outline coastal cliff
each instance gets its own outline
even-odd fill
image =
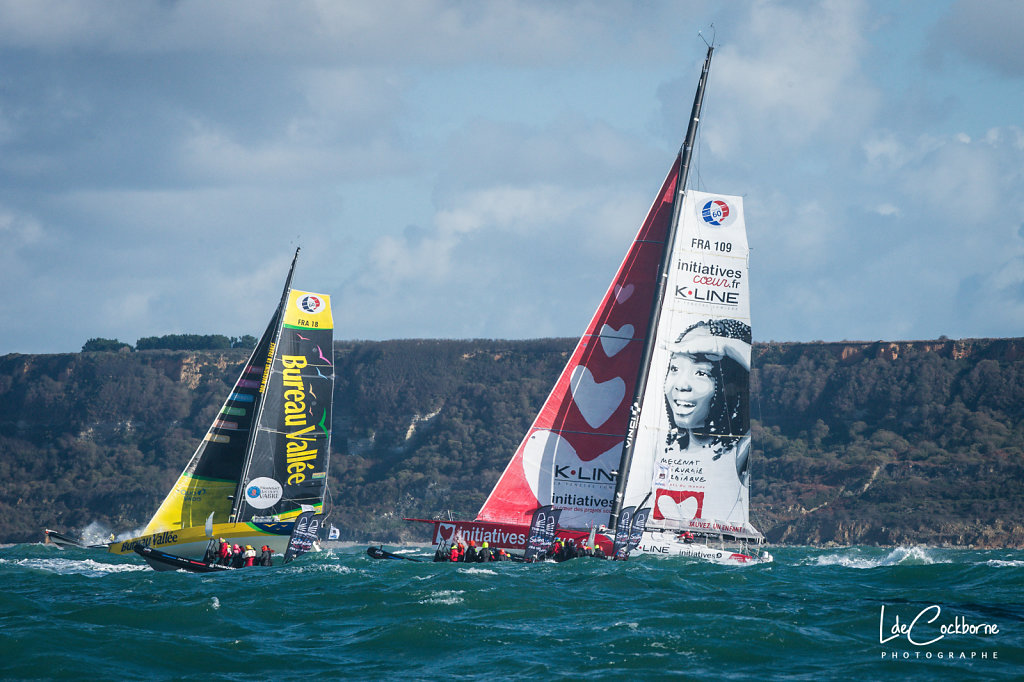
[[[751,518],[772,542],[798,544],[913,544],[1024,548],[1024,338],[884,342],[764,343],[754,344]],[[352,540],[426,540],[423,529],[400,521],[403,516],[430,517],[445,511],[472,518],[511,456],[571,351],[572,339],[542,339],[526,341],[471,340],[463,341],[415,340],[337,343],[334,428],[330,480],[333,524]],[[206,431],[248,354],[242,349],[196,351],[156,350],[0,357],[0,542],[38,541],[43,526],[78,532],[90,524],[117,532],[138,528],[149,518]]]

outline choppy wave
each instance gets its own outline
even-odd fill
[[[422,600],[421,603],[442,604],[450,605],[465,602],[465,598],[461,595],[465,594],[465,590],[442,590],[431,594],[430,596]]]
[[[374,561],[361,546],[308,554],[288,565],[207,575],[152,571],[136,558],[77,549],[56,552],[37,544],[0,548],[0,642],[13,642],[18,656],[0,657],[0,678],[78,678],[87,670],[93,679],[202,680],[344,678],[375,680],[384,678],[539,679],[543,680],[649,678],[759,680],[787,670],[793,679],[1017,679],[1024,663],[1024,570],[1024,552],[899,548],[772,548],[776,563],[739,570],[701,562],[645,557],[619,562],[579,560],[558,564],[456,565],[430,562]],[[946,636],[943,651],[998,652],[998,660],[885,661],[880,654],[916,648],[900,640],[879,644],[880,617],[909,619],[931,604],[941,605],[943,619],[1000,624],[1000,634],[990,637]]]
[[[7,564],[65,575],[71,574],[82,575],[88,577],[102,577],[110,574],[141,571],[148,571],[149,567],[145,565],[131,564],[114,564],[88,559],[73,559],[60,557],[52,558],[29,558],[12,560],[0,558],[0,565]]]
[[[883,551],[873,548],[848,548],[811,558],[808,562],[820,566],[841,566],[850,568],[865,569],[892,566],[911,566],[930,565],[940,563],[952,563],[951,559],[939,554],[941,550],[918,546],[910,547],[896,547],[883,554],[878,554]]]

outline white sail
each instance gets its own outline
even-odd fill
[[[750,446],[749,421],[750,314],[747,242],[741,197],[688,191],[685,197],[667,279],[666,294],[656,327],[656,335],[633,458],[628,472],[623,506],[641,505],[646,497],[651,510],[647,528],[688,529],[743,535],[760,535],[749,525],[749,483],[747,464]]]

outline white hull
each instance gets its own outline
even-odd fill
[[[640,544],[630,555],[680,556],[727,565],[746,565],[773,562],[773,556],[763,549],[759,550],[754,546],[743,547],[739,545],[727,544],[723,546],[717,543],[692,542],[688,543],[681,541],[676,532],[645,531]]]

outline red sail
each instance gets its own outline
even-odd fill
[[[611,508],[618,465],[627,428],[644,341],[657,286],[657,273],[671,216],[678,166],[677,159],[597,310],[537,417],[477,516],[478,521],[528,526],[535,508],[549,504],[562,511],[559,526],[580,529],[605,523]]]

